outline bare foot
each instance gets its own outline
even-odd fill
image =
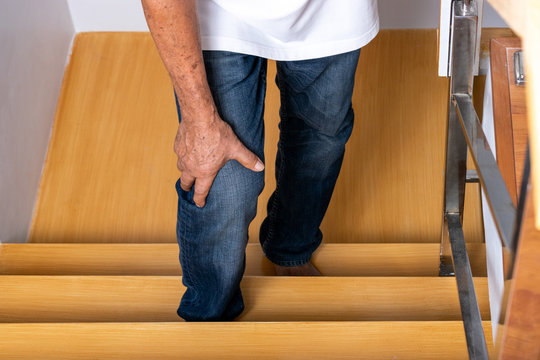
[[[310,262],[303,265],[292,267],[288,267],[276,265],[274,263],[275,271],[277,276],[323,276],[314,265]]]

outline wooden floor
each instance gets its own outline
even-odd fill
[[[172,146],[177,124],[172,88],[149,35],[145,33],[82,33],[76,38],[73,55],[65,77],[30,234],[30,242],[175,242],[176,198],[174,183],[179,175]],[[334,196],[322,227],[326,242],[439,242],[441,226],[446,109],[448,80],[437,76],[437,45],[436,30],[384,30],[363,50],[359,63],[353,102],[356,114],[355,127]],[[273,81],[269,81],[266,121],[267,186],[260,199],[258,216],[250,228],[250,241],[257,242],[259,226],[265,215],[265,203],[274,186],[273,173],[277,137],[279,97]],[[477,185],[468,186],[464,224],[467,242],[480,242],[483,238]],[[270,62],[269,78],[275,77],[275,64]]]
[[[235,321],[448,321],[460,321],[461,317],[456,281],[451,277],[406,277],[402,276],[384,277],[309,277],[245,276],[241,285],[246,309]],[[143,276],[65,275],[61,276],[7,275],[0,277],[0,323],[73,322],[174,322],[181,321],[176,312],[180,298],[185,290],[180,276]],[[482,319],[490,320],[487,280],[486,276],[473,279]]]
[[[178,247],[177,243],[155,244],[147,243],[141,244],[125,243],[121,244],[109,243],[104,244],[74,243],[26,243],[24,244],[3,244],[0,248],[0,275],[177,275],[182,274],[178,258]],[[435,243],[366,243],[352,244],[324,243],[313,253],[312,262],[324,276],[400,276],[433,277],[439,275],[440,245]],[[247,245],[245,276],[273,276],[275,271],[271,263],[263,254],[261,247],[257,242]],[[474,243],[467,246],[472,272],[475,277],[486,277],[486,256],[484,243]]]
[[[77,359],[158,359],[162,360],[177,359],[310,359],[356,359],[445,360],[468,359],[462,321],[422,322],[356,322],[345,322],[281,322],[259,323],[248,322],[230,323],[50,323],[5,324],[1,326],[5,331],[0,338],[0,346],[4,359],[35,359],[38,353],[40,360]],[[482,322],[487,339],[491,337],[490,322]],[[489,348],[490,356],[494,352]]]
[[[226,324],[210,322],[197,323],[181,321],[176,312],[184,288],[178,266],[176,244],[73,244],[26,243],[1,245],[0,250],[0,352],[2,359],[42,359],[254,359],[467,359],[467,348],[458,300],[457,285],[453,277],[438,277],[439,243],[396,244],[324,244],[315,252],[314,263],[326,276],[318,277],[290,277],[272,276],[267,267],[258,244],[248,244],[246,273],[241,284],[246,309],[237,320]],[[488,351],[493,355],[485,262],[484,244],[477,243],[468,245],[475,275],[474,284],[482,317]]]

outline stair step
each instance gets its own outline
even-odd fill
[[[454,278],[425,277],[245,277],[241,285],[247,308],[238,320],[249,321],[310,321],[349,320],[364,321],[457,320],[461,319],[456,283]],[[185,289],[181,283],[181,277],[169,276],[25,276],[0,276],[0,322],[125,322],[161,321],[174,322],[181,321],[176,312],[181,296]],[[489,319],[487,278],[475,278],[476,291],[483,319]]]
[[[242,359],[283,359],[287,358],[302,359],[439,359],[468,359],[466,343],[462,322],[457,321],[413,322],[382,322],[307,322],[293,323],[281,322],[261,323],[243,322],[221,323],[62,323],[0,324],[0,347],[3,359],[36,359],[44,360],[83,359]],[[490,322],[483,322],[484,329],[489,351],[493,354]]]
[[[70,244],[29,243],[25,244],[0,244],[0,275],[182,275],[178,260],[178,245],[174,243],[168,244]],[[440,244],[421,243],[340,244],[331,243],[321,245],[313,257],[313,262],[325,276],[438,276]],[[247,244],[247,255],[246,275],[273,275],[273,266],[263,255],[259,244]],[[475,276],[486,276],[485,246],[481,243],[470,243],[468,247],[472,270]]]

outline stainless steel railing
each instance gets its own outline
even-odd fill
[[[467,182],[475,182],[467,172],[467,150],[470,150],[481,186],[484,191],[501,239],[505,247],[512,252],[515,248],[513,237],[519,232],[516,211],[493,154],[488,144],[472,102],[473,79],[478,25],[478,13],[476,0],[454,0],[452,6],[451,57],[450,69],[451,73],[448,113],[447,142],[443,222],[443,229],[441,239],[441,253],[440,276],[451,276],[455,275],[456,279],[469,356],[472,359],[488,359],[488,353],[484,334],[462,227],[465,187]]]

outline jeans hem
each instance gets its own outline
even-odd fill
[[[294,267],[304,265],[310,262],[311,258],[311,254],[309,257],[301,259],[293,260],[279,260],[265,252],[263,248],[263,252],[267,259],[274,264],[279,266],[290,267]]]

